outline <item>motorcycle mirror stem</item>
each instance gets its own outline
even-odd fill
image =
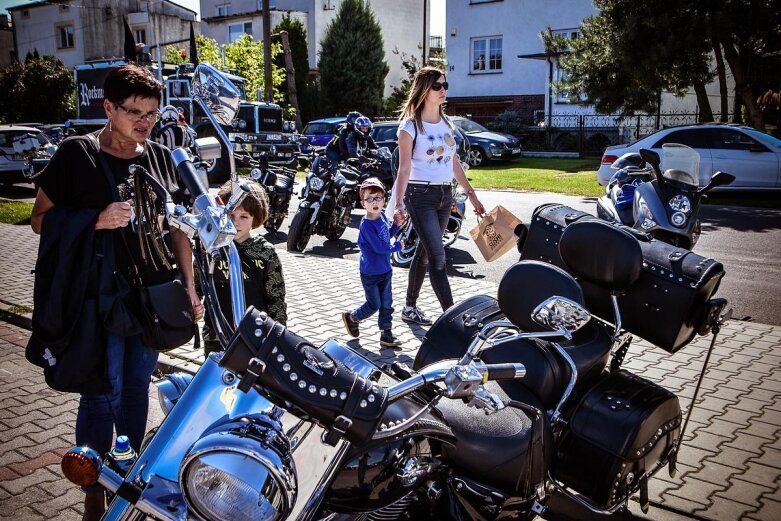
[[[731,184],[735,180],[734,176],[725,172],[719,171],[714,173],[709,182],[706,186],[702,188],[697,191],[697,195],[700,196],[712,189],[716,187]]]
[[[657,180],[661,180],[663,176],[660,169],[661,159],[658,153],[651,150],[645,149],[641,149],[639,153],[643,160],[652,166],[653,171],[655,176]]]

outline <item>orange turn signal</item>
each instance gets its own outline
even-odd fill
[[[61,468],[66,478],[73,483],[80,486],[87,486],[96,484],[102,468],[102,463],[96,451],[88,448],[77,447],[71,450],[64,455],[61,462]]]

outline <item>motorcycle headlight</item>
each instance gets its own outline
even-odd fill
[[[646,202],[642,196],[636,196],[635,201],[634,213],[635,221],[639,223],[642,229],[649,230],[657,226],[652,213]]]
[[[263,415],[222,425],[196,442],[185,457],[180,468],[180,481],[187,504],[200,518],[221,521],[273,521],[287,518],[295,502],[297,491],[297,478],[289,442],[278,423]]]
[[[686,215],[682,212],[679,211],[672,214],[671,219],[672,224],[676,226],[680,227],[685,225],[687,220]]]
[[[244,129],[245,129],[247,125],[245,120],[241,119],[239,119],[238,122],[238,128],[243,130]]]
[[[468,197],[465,191],[458,189],[460,190],[457,190],[454,196],[454,202],[457,203],[462,203],[466,201]]]
[[[687,196],[683,195],[677,195],[670,199],[668,204],[671,209],[676,212],[682,212],[686,214],[690,212],[692,207],[691,202]]]
[[[172,373],[155,383],[158,390],[158,398],[160,406],[164,414],[167,415],[176,403],[192,380],[193,376],[186,373]]]
[[[312,176],[309,180],[309,186],[312,190],[317,192],[322,190],[324,185],[324,181],[318,177],[314,176]]]

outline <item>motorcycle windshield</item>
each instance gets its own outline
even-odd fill
[[[662,145],[662,150],[661,169],[665,178],[690,185],[695,187],[699,186],[699,170],[700,156],[695,150],[685,145],[672,143]]]

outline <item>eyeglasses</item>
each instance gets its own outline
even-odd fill
[[[435,91],[439,91],[442,89],[448,90],[449,86],[449,84],[446,80],[445,82],[436,82],[432,83],[431,88],[431,89]]]
[[[377,195],[375,196],[371,196],[363,199],[363,201],[369,204],[382,202],[386,199],[384,195]]]
[[[160,117],[160,111],[158,110],[152,111],[145,113],[137,109],[129,109],[125,107],[120,103],[114,103],[114,106],[120,108],[127,113],[130,117],[136,121],[139,121],[143,119],[152,122],[157,121]]]

